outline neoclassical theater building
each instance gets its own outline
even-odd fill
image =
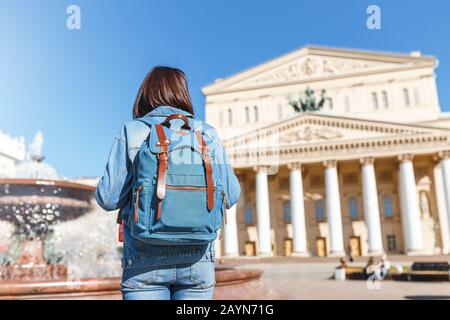
[[[217,242],[218,256],[324,256],[398,254],[421,255],[448,254],[450,249],[450,115],[441,111],[436,85],[437,58],[416,52],[401,54],[308,46],[229,77],[218,80],[202,89],[206,99],[206,120],[217,128],[223,139],[230,159],[241,182],[242,192],[239,202],[228,213],[222,239]],[[301,98],[308,88],[314,90],[318,102],[323,89],[327,98],[321,110],[312,112],[296,112],[289,102]]]

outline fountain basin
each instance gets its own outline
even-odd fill
[[[67,272],[66,267],[61,264],[48,264],[44,257],[44,247],[43,243],[51,225],[57,222],[75,219],[91,210],[92,206],[91,201],[95,187],[62,180],[18,179],[0,179],[0,219],[12,222],[16,228],[15,233],[24,237],[20,245],[20,254],[15,263],[6,265],[0,266],[0,279],[7,280],[29,281],[66,278]]]
[[[22,282],[16,281],[6,281],[0,283],[0,300],[11,299],[59,299],[63,300],[70,299],[122,299],[120,288],[121,279],[117,277],[111,278],[103,278],[83,279],[76,281],[54,280]],[[251,269],[238,269],[220,266],[216,268],[216,284],[214,298],[216,300],[250,300],[273,299],[277,297],[274,292],[265,287],[261,279],[262,271]]]
[[[0,219],[12,222],[16,227],[16,232],[25,236],[20,245],[20,254],[15,263],[0,266],[0,299],[121,299],[120,285],[121,279],[117,277],[98,277],[94,278],[70,279],[65,265],[56,263],[48,263],[44,257],[44,241],[50,226],[56,222],[72,220],[77,218],[92,210],[93,194],[96,187],[60,180],[18,179],[0,179]],[[276,295],[266,288],[261,280],[262,271],[247,269],[238,269],[220,265],[216,269],[216,276],[215,299],[223,300],[232,299],[244,300],[257,299],[273,299]]]
[[[61,180],[21,179],[0,179],[0,219],[4,219],[12,222],[18,226],[28,223],[32,227],[40,223],[51,223],[56,220],[63,221],[74,219],[82,215],[92,208],[91,201],[95,188],[87,185]]]

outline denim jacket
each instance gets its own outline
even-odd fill
[[[166,265],[193,262],[203,259],[214,260],[214,243],[203,245],[164,246],[150,245],[142,242],[131,237],[127,223],[130,212],[130,196],[133,180],[133,167],[136,156],[143,142],[150,132],[150,127],[145,123],[136,119],[125,124],[120,130],[113,142],[104,174],[100,179],[95,193],[98,204],[107,211],[122,209],[122,215],[124,223],[124,257],[123,261],[124,267],[140,265]],[[220,143],[220,148],[213,149],[211,156],[222,159],[216,178],[221,180],[227,199],[227,210],[239,200],[240,186],[226,155],[224,148]],[[144,116],[147,123],[161,123],[169,114],[180,113],[193,118],[191,113],[169,106],[159,106]],[[197,120],[193,122],[201,123],[203,131],[213,140],[220,138],[214,128]]]

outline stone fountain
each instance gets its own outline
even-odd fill
[[[52,231],[51,226],[56,223],[72,220],[83,215],[92,209],[91,203],[94,187],[80,184],[60,179],[54,168],[43,162],[44,158],[40,155],[43,142],[42,132],[38,132],[29,148],[27,159],[13,168],[12,177],[0,177],[0,219],[11,222],[15,227],[13,235],[17,241],[17,250],[12,249],[2,258],[0,269],[0,279],[10,281],[30,281],[54,279],[62,279],[67,277],[67,269],[65,265],[53,260],[53,264],[44,257],[44,242],[48,235]],[[13,252],[17,251],[17,257]]]
[[[87,298],[106,299],[120,299],[120,271],[119,267],[120,244],[116,243],[115,230],[102,228],[116,227],[111,222],[114,217],[103,212],[95,203],[94,194],[95,186],[61,179],[54,168],[44,162],[41,153],[43,141],[42,133],[38,132],[29,148],[27,159],[9,170],[6,176],[0,172],[0,220],[8,222],[15,227],[12,235],[14,239],[6,253],[0,256],[0,299],[83,299]],[[269,299],[276,296],[262,284],[260,271],[217,266],[215,299]],[[59,248],[62,253],[48,252],[48,248],[52,242],[49,238],[54,233],[59,233]],[[79,270],[76,274],[68,272],[68,264],[76,264]],[[101,266],[101,259],[107,267],[107,270]],[[117,261],[116,268],[111,267]],[[109,220],[103,222],[104,217]]]
[[[57,263],[48,264],[44,256],[44,243],[53,223],[62,222],[74,219],[90,211],[93,188],[88,186],[70,182],[33,179],[0,179],[0,218],[12,222],[15,226],[14,235],[19,239],[19,255],[13,264],[7,259],[0,268],[0,279],[7,280],[38,280],[62,278],[66,277],[67,271],[65,265]]]

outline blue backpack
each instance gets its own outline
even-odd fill
[[[215,143],[203,132],[191,127],[187,117],[180,114],[172,114],[159,124],[152,124],[148,138],[144,141],[137,156],[138,161],[134,168],[134,174],[130,220],[130,230],[133,237],[146,243],[162,245],[203,244],[216,240],[217,232],[221,228],[226,202],[226,197],[220,181],[214,181],[212,177],[217,177],[218,164],[210,157],[210,152]],[[184,125],[179,129],[171,129],[171,121],[176,119],[184,120]]]

